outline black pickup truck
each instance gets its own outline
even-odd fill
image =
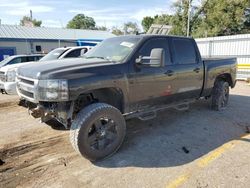
[[[20,67],[17,72],[17,88],[19,96],[29,102],[28,107],[33,116],[45,122],[51,119],[55,119],[62,123],[66,128],[70,128],[70,139],[74,148],[83,156],[93,161],[109,156],[118,150],[124,139],[126,131],[125,119],[137,117],[143,120],[154,118],[158,110],[169,108],[175,108],[180,110],[187,109],[189,103],[202,98],[211,98],[211,105],[213,110],[222,110],[227,106],[229,95],[229,88],[235,87],[236,67],[236,58],[220,59],[202,59],[194,39],[174,36],[150,35],[131,35],[107,39],[90,51],[82,58],[61,60],[61,62],[54,61],[32,64]]]

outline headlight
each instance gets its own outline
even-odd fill
[[[16,76],[16,71],[14,70],[10,70],[12,71],[7,71],[6,77],[6,81],[9,82],[15,82]]]
[[[68,84],[67,80],[39,80],[38,83],[38,100],[43,101],[66,101],[69,99],[68,92]]]

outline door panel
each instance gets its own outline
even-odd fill
[[[177,92],[178,94],[178,100],[181,100],[193,98],[198,98],[200,95],[201,90],[203,83],[203,72],[202,65],[200,64],[191,64],[189,65],[176,65],[176,68],[175,68],[177,76],[176,87],[178,88]],[[199,71],[195,71],[198,70],[199,68]]]
[[[141,49],[136,53],[135,57],[130,64],[131,64],[130,69],[130,74],[128,75],[129,79],[129,98],[131,106],[130,107],[132,111],[146,109],[153,106],[165,104],[170,103],[172,98],[177,91],[174,83],[177,78],[174,65],[172,65],[171,56],[169,49],[168,40],[167,38],[154,38],[147,41],[143,44]],[[162,67],[146,67],[142,65],[136,65],[134,60],[140,56],[150,56],[150,51],[155,48],[163,48],[165,52],[165,65]]]
[[[175,92],[176,94],[176,89],[173,83],[176,78],[176,74],[171,74],[173,75],[169,76],[165,73],[169,70],[164,67],[160,68],[143,68],[131,75],[130,90],[130,99],[131,103],[134,107],[133,108],[139,110],[143,109],[157,105],[166,104],[171,102],[171,97]]]
[[[178,89],[178,99],[181,100],[193,98],[199,98],[203,83],[203,66],[202,62],[199,62],[198,56],[197,56],[195,47],[194,46],[194,41],[190,39],[180,38],[172,38],[171,41],[173,48],[172,47],[173,52],[173,56],[176,68],[177,79],[176,86]]]

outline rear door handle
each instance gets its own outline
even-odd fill
[[[169,71],[165,72],[166,75],[171,76],[174,74],[174,71],[170,70],[167,70]]]
[[[200,71],[200,68],[195,68],[193,71],[197,73],[201,72]]]

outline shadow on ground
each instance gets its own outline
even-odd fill
[[[209,101],[200,101],[191,105],[190,110],[185,112],[172,110],[163,111],[158,114],[157,118],[149,121],[142,121],[135,119],[127,121],[127,136],[124,143],[118,152],[111,157],[102,161],[94,163],[97,166],[108,168],[133,167],[152,168],[157,168],[183,165],[200,158],[220,146],[230,141],[230,140],[239,139],[240,136],[245,133],[250,124],[250,107],[250,97],[235,95],[230,95],[230,103],[227,109],[221,112],[212,111],[209,107]]]

